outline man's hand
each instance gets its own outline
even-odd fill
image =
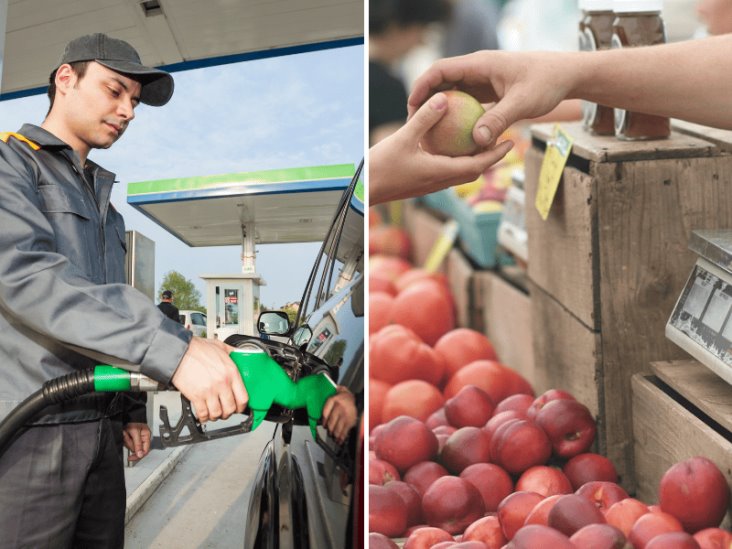
[[[419,108],[405,124],[393,134],[371,147],[369,155],[369,197],[371,205],[393,200],[423,195],[454,185],[475,180],[489,167],[503,158],[510,150],[513,145],[510,141],[503,142],[493,148],[473,156],[453,157],[430,154],[420,147],[420,142],[427,131],[431,128],[445,115],[448,100],[444,94],[437,94]]]
[[[324,406],[322,414],[322,423],[338,444],[342,444],[345,440],[350,430],[355,426],[357,419],[357,413],[354,395],[346,388],[342,386],[338,386],[337,393],[328,399]]]
[[[123,428],[123,444],[130,452],[128,457],[128,461],[133,462],[139,461],[147,455],[150,450],[151,432],[147,424],[143,423],[128,423]]]
[[[173,384],[191,403],[195,409],[196,416],[201,423],[222,418],[226,419],[234,413],[243,413],[248,401],[248,395],[240,374],[228,354],[235,349],[217,340],[210,340],[193,336],[190,345],[172,379]]]
[[[582,75],[578,73],[577,53],[479,51],[468,55],[438,60],[416,80],[408,100],[408,111],[410,116],[414,115],[422,104],[435,92],[455,88],[465,91],[483,103],[494,103],[477,122],[473,131],[473,137],[478,144],[485,147],[491,146],[508,127],[517,121],[539,117],[549,112],[572,93],[577,81]]]

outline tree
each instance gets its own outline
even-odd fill
[[[165,290],[170,290],[173,294],[173,300],[175,305],[182,310],[196,310],[205,312],[205,308],[201,304],[201,295],[192,282],[176,271],[169,271],[164,276],[160,288],[160,293]]]

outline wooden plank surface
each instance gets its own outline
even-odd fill
[[[442,230],[444,223],[429,212],[425,208],[421,207],[413,201],[403,201],[403,224],[410,236],[412,244],[412,260],[416,267],[422,267],[431,250],[438,238]],[[444,262],[441,270],[439,271],[444,272]]]
[[[471,323],[473,303],[472,300],[472,278],[475,271],[469,262],[461,251],[457,249],[452,249],[448,254],[445,265],[445,272],[449,288],[452,293],[454,299],[456,316],[456,324],[460,327],[470,327]]]
[[[717,146],[721,151],[732,152],[732,130],[726,130],[715,128],[680,120],[672,120],[672,128],[678,132],[693,136],[710,142]]]
[[[531,301],[528,295],[506,281],[496,273],[489,271],[476,271],[473,281],[474,290],[473,294],[482,314],[481,329],[492,342],[501,362],[512,368],[528,380],[535,387],[536,381],[531,315]]]
[[[599,289],[596,282],[598,276],[593,262],[596,246],[594,231],[597,206],[595,183],[590,176],[570,167],[566,168],[547,220],[542,220],[534,205],[543,153],[534,148],[527,151],[525,184],[526,198],[526,225],[529,236],[528,242],[529,256],[528,277],[536,284],[560,302],[587,327],[594,330],[599,329]]]
[[[684,351],[665,337],[665,325],[697,257],[687,247],[691,229],[732,227],[732,156],[718,157],[655,161],[644,161],[596,165],[598,212],[598,235],[602,332],[603,382],[605,398],[617,404],[606,408],[609,454],[616,455],[626,451],[629,460],[632,453],[626,434],[631,430],[631,420],[627,412],[630,405],[630,379],[634,374],[648,370],[650,362],[689,357]]]
[[[635,475],[637,482],[637,497],[647,503],[655,503],[657,499],[657,490],[662,475],[674,464],[685,459],[701,455],[713,461],[719,468],[732,486],[732,442],[724,437],[692,414],[652,382],[653,377],[639,375],[632,377],[632,399],[633,431],[635,442]],[[732,523],[732,502],[723,525],[728,529]]]
[[[650,366],[653,373],[665,383],[723,427],[732,433],[732,386],[725,382],[711,370],[692,358],[685,360],[652,362]]]
[[[591,331],[551,296],[534,284],[530,284],[530,291],[532,307],[532,330],[534,346],[535,368],[535,389],[538,394],[552,388],[567,390],[590,409],[595,417],[601,416],[602,404],[599,391],[602,381],[602,363],[600,334]],[[604,444],[600,441],[600,449],[604,454]],[[599,429],[603,429],[601,417]]]
[[[599,136],[591,135],[582,128],[581,122],[561,123],[562,128],[575,139],[571,154],[586,160],[597,162],[610,162],[631,161],[647,159],[655,160],[669,158],[688,158],[720,155],[720,151],[713,143],[696,137],[673,131],[668,139],[645,141],[623,141],[611,136]],[[551,138],[554,128],[554,123],[548,124],[538,124],[531,127],[532,137],[542,142],[546,142]]]

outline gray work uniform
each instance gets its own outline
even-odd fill
[[[24,125],[17,136],[0,135],[0,148],[0,420],[47,380],[103,362],[141,373],[168,384],[190,342],[191,332],[163,315],[150,299],[125,283],[125,232],[123,219],[109,202],[115,175],[89,161],[84,169],[73,149],[39,126]],[[107,395],[86,396],[46,410],[0,460],[0,546],[60,547],[74,545],[118,546],[119,540],[104,541],[100,538],[75,539],[71,536],[90,505],[96,512],[105,496],[104,489],[90,484],[110,485],[110,496],[120,501],[124,518],[124,479],[120,449],[121,423],[115,417],[120,399]],[[94,521],[119,520],[119,501],[114,502],[113,511]],[[49,506],[56,508],[54,525],[48,525]],[[63,490],[72,495],[65,499],[55,492]],[[94,480],[101,466],[103,480]],[[109,528],[119,533],[122,522]]]

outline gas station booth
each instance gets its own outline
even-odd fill
[[[256,324],[261,308],[260,287],[267,283],[256,270],[256,244],[316,242],[322,240],[331,223],[337,204],[355,172],[354,164],[330,165],[139,182],[128,184],[128,203],[189,246],[216,246],[241,245],[241,273],[204,273],[199,276],[206,281],[207,337],[223,340],[233,334],[258,335]],[[133,244],[130,259],[139,264],[151,264],[150,255],[155,249],[146,245],[147,252],[141,252]]]

